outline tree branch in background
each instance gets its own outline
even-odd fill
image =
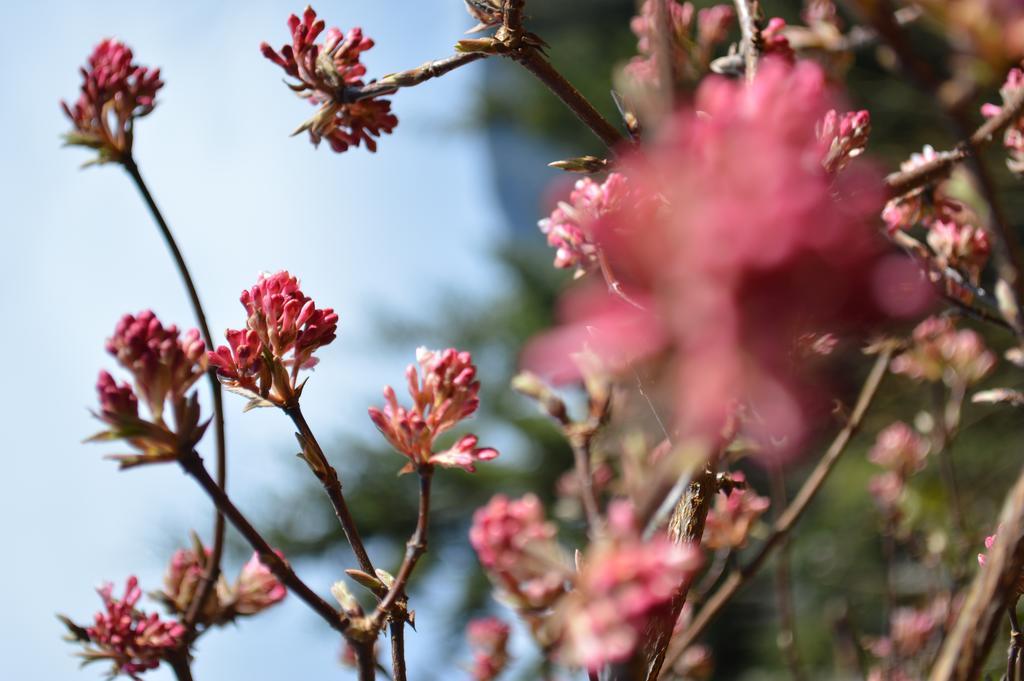
[[[143,199],[164,239],[187,290],[200,331],[209,351],[215,348],[209,326],[196,288],[184,258],[170,229],[145,182],[133,157],[129,155],[122,163]],[[225,521],[223,515],[217,511],[215,518],[211,554],[195,595],[191,602],[183,622],[188,630],[187,640],[193,638],[199,614],[212,593],[220,571],[220,565],[224,547]],[[216,480],[219,487],[226,492],[226,439],[222,388],[213,368],[207,371],[213,398],[216,447]]]
[[[743,567],[731,573],[696,615],[692,623],[673,644],[669,654],[668,668],[672,667],[683,653],[703,632],[711,621],[734,595],[757,573],[774,550],[780,546],[820,490],[859,428],[880,387],[897,344],[892,341],[884,341],[877,358],[863,386],[854,408],[846,424],[833,441],[825,454],[808,477],[794,499],[774,523],[771,533],[755,556]]]

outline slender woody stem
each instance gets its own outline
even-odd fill
[[[143,178],[133,157],[129,156],[122,163],[150,211],[152,217],[163,237],[185,286],[204,341],[211,352],[215,346],[201,301],[187,265],[170,228]],[[191,635],[194,631],[199,615],[207,599],[211,595],[220,572],[220,565],[224,547],[225,519],[219,511],[215,518],[211,551],[208,564],[186,614],[184,622]],[[207,371],[213,398],[216,447],[216,480],[219,487],[226,492],[226,441],[222,390],[213,368]]]
[[[283,558],[278,555],[210,476],[197,452],[193,451],[178,460],[183,470],[197,482],[210,498],[216,507],[233,525],[257,553],[261,562],[292,592],[310,607],[334,629],[343,634],[347,631],[349,622],[345,615],[337,611],[302,581]]]
[[[177,681],[193,681],[193,677],[191,671],[190,664],[187,651],[181,651],[173,654],[166,659],[174,674]]]
[[[302,439],[312,448],[312,452],[317,459],[315,468],[311,463],[311,468],[321,483],[330,500],[348,541],[362,570],[370,575],[374,575],[374,567],[368,555],[353,517],[344,497],[340,478],[335,468],[330,465],[321,447],[304,417],[297,400],[281,408],[291,418]]]
[[[340,97],[345,102],[356,102],[371,98],[395,93],[399,88],[412,87],[418,85],[428,80],[442,76],[460,67],[487,57],[487,53],[475,52],[457,54],[444,58],[427,62],[415,68],[387,75],[376,81],[360,87],[344,89]]]
[[[846,424],[833,441],[794,499],[776,520],[771,533],[754,558],[742,568],[731,573],[695,617],[692,623],[677,640],[666,667],[671,668],[686,649],[692,644],[724,606],[760,569],[774,550],[780,546],[821,488],[860,426],[881,384],[894,350],[894,344],[888,342],[880,351],[873,367],[863,386],[855,406]]]
[[[734,0],[741,33],[741,43],[740,52],[744,59],[745,67],[744,71],[747,82],[752,82],[755,78],[762,47],[761,29],[759,25],[760,7],[760,0]]]

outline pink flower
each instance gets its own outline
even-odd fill
[[[763,44],[763,54],[768,55],[775,55],[790,62],[795,61],[795,55],[785,34],[787,24],[784,19],[777,17],[772,17],[760,34]]]
[[[768,509],[770,502],[767,498],[758,496],[752,489],[736,487],[727,493],[716,495],[714,506],[707,515],[702,543],[711,550],[740,548],[745,545],[751,528],[760,516]],[[731,477],[734,482],[745,483],[745,475],[741,472],[732,472]]]
[[[474,462],[494,459],[499,455],[495,449],[477,447],[477,438],[473,435],[462,436],[452,448],[435,453],[434,448],[437,437],[474,413],[479,405],[478,395],[480,386],[471,354],[450,348],[442,352],[418,348],[417,353],[418,372],[416,365],[410,364],[406,371],[407,385],[413,404],[409,410],[399,405],[395,391],[389,385],[384,388],[385,405],[383,409],[372,407],[368,409],[369,417],[396,451],[411,459],[401,472],[409,472],[423,466],[459,467],[470,472],[475,472]]]
[[[872,477],[869,482],[868,489],[875,502],[880,509],[888,513],[895,513],[899,503],[902,499],[905,488],[905,479],[896,472],[887,472]]]
[[[1007,165],[1012,172],[1019,175],[1024,174],[1024,122],[1019,117],[1004,131],[1004,145],[1008,152]],[[1004,106],[1009,99],[1017,94],[1021,87],[1024,87],[1024,71],[1020,68],[1014,68],[1009,71],[1006,81],[1000,89],[1000,93]],[[983,115],[990,118],[999,115],[1002,111],[1002,107],[991,103],[987,103],[980,108]]]
[[[850,161],[863,153],[867,144],[871,129],[870,114],[865,110],[844,113],[840,116],[836,110],[829,110],[817,127],[817,135],[825,150],[825,155],[822,163],[828,172],[838,172],[844,169]]]
[[[694,546],[675,544],[662,534],[643,542],[634,524],[631,506],[620,500],[609,509],[609,534],[588,547],[574,590],[559,603],[555,616],[555,627],[559,634],[557,654],[560,661],[596,671],[607,664],[625,661],[634,651],[653,612],[669,603],[686,580],[690,579],[701,563],[700,553]]]
[[[872,463],[897,473],[905,478],[919,471],[924,467],[929,450],[929,445],[920,437],[916,431],[906,424],[900,421],[896,421],[888,426],[878,434],[875,443],[868,454],[868,458]]]
[[[996,358],[985,346],[983,339],[975,332],[969,329],[957,330],[949,318],[931,317],[920,323],[913,332],[913,345],[892,360],[891,369],[894,373],[905,375],[913,379],[934,382],[940,380],[951,386],[962,384],[968,386],[978,382],[988,375],[995,366]]]
[[[87,68],[81,69],[83,81],[79,98],[72,107],[62,100],[61,106],[72,123],[74,130],[65,136],[67,144],[92,148],[99,152],[95,163],[123,162],[131,156],[134,122],[154,110],[156,93],[163,86],[159,69],[152,69],[133,63],[133,52],[124,44],[114,39],[106,39],[98,44],[89,58]]]
[[[375,137],[391,132],[399,121],[392,113],[390,102],[376,97],[359,100],[352,97],[352,90],[363,86],[366,69],[361,60],[362,53],[374,47],[373,40],[363,36],[361,28],[354,28],[345,35],[337,28],[327,29],[323,45],[314,42],[325,29],[325,24],[308,5],[301,19],[294,14],[289,17],[288,24],[293,41],[276,52],[265,42],[260,45],[262,54],[300,82],[288,86],[297,94],[319,108],[314,116],[297,129],[296,133],[308,130],[314,146],[325,138],[335,152],[344,152],[351,146],[363,144],[373,153],[377,147]]]
[[[238,579],[231,591],[231,602],[234,613],[238,615],[249,616],[257,614],[278,603],[285,598],[287,591],[285,587],[273,574],[268,567],[261,562],[258,554],[254,554],[242,569]]]
[[[890,234],[913,227],[917,222],[927,217],[928,213],[923,198],[925,187],[920,187],[906,194],[893,198],[887,202],[882,212],[882,217]],[[908,160],[901,163],[900,168],[901,172],[909,172],[918,168],[937,158],[934,148],[929,145],[925,145],[921,153],[913,153]]]
[[[897,308],[887,299],[903,293],[875,283],[890,274],[874,223],[883,199],[881,177],[863,163],[834,176],[823,168],[815,125],[834,106],[821,67],[809,62],[787,63],[768,57],[751,85],[710,76],[700,85],[694,107],[679,110],[655,145],[626,158],[618,167],[638,195],[658,197],[658,209],[639,225],[628,213],[599,219],[593,230],[627,294],[647,309],[641,310],[606,295],[604,305],[590,305],[588,312],[573,310],[571,324],[533,342],[525,354],[528,368],[549,377],[559,367],[572,371],[571,355],[586,344],[605,359],[604,345],[613,355],[633,357],[667,347],[671,364],[664,374],[674,393],[675,425],[687,436],[716,441],[733,406],[740,401],[760,416],[745,423],[745,435],[762,444],[766,455],[785,456],[799,450],[813,423],[809,410],[822,403],[818,377],[795,373],[791,357],[800,336],[825,329],[837,335],[863,335]],[[901,259],[907,272],[916,270],[910,259]]]
[[[166,401],[179,401],[205,371],[206,363],[205,346],[197,330],[192,329],[181,335],[175,325],[164,327],[152,311],[146,310],[135,316],[128,314],[119,321],[112,337],[108,339],[106,346],[108,352],[115,357],[122,366],[134,375],[136,389],[146,403],[154,418],[161,419]]]
[[[193,549],[178,549],[173,555],[164,578],[164,590],[162,594],[166,599],[167,603],[173,607],[176,612],[183,613],[187,611],[195,594],[203,574],[206,561],[210,554],[210,550],[203,547],[205,555],[202,559]],[[211,600],[216,606],[216,599]]]
[[[301,369],[313,368],[319,360],[312,355],[319,349],[336,339],[338,316],[331,308],[317,308],[313,300],[301,292],[299,280],[284,270],[273,274],[261,273],[255,285],[250,289],[243,291],[240,299],[248,315],[245,330],[227,330],[226,335],[230,347],[221,346],[209,354],[210,364],[217,368],[218,376],[227,387],[255,399],[260,398],[278,406],[285,406],[299,394],[298,374]]]
[[[136,577],[132,576],[127,579],[124,597],[120,599],[113,597],[113,584],[107,584],[98,590],[106,609],[95,614],[93,625],[85,629],[94,648],[88,648],[82,653],[87,663],[104,660],[112,662],[114,675],[122,673],[136,680],[140,673],[157,668],[161,660],[180,647],[185,631],[184,626],[177,622],[161,620],[156,614],[148,614],[135,608],[142,595]]]
[[[97,386],[101,411],[101,417],[104,421],[113,425],[126,420],[138,419],[138,402],[132,387],[127,383],[118,384],[108,371],[101,370],[98,377]]]
[[[549,217],[539,221],[538,226],[543,234],[547,235],[548,244],[557,250],[554,265],[559,268],[577,268],[577,277],[597,265],[598,250],[592,234],[592,228],[597,220],[611,213],[629,208],[630,195],[628,182],[622,174],[612,172],[603,183],[599,184],[588,177],[577,181],[568,202],[559,202],[558,206]]]
[[[489,503],[475,512],[469,538],[482,566],[504,595],[520,607],[530,609],[542,609],[549,606],[564,593],[568,571],[567,560],[555,539],[557,530],[554,525],[545,519],[542,505],[536,496],[529,494],[515,501],[501,495],[494,496]]]
[[[471,673],[474,681],[493,681],[503,672],[509,661],[507,646],[510,633],[509,626],[497,618],[489,617],[470,621],[467,628],[467,637],[473,652],[474,661]]]
[[[696,13],[696,32],[694,36],[694,6],[689,2],[680,3],[676,0],[667,0],[666,5],[669,24],[669,41],[672,71],[677,74],[684,74],[696,77],[710,60],[716,47],[726,40],[730,28],[735,18],[735,11],[728,5],[718,5],[702,9]],[[637,15],[632,20],[630,26],[637,39],[638,56],[633,58],[624,71],[637,82],[658,87],[661,68],[657,61],[659,54],[656,31],[657,23],[656,3],[652,0],[644,0]]]
[[[963,224],[953,219],[937,219],[930,224],[926,242],[934,250],[939,266],[955,268],[965,273],[972,282],[978,283],[982,272],[988,261],[991,251],[990,241],[986,231],[972,224]]]

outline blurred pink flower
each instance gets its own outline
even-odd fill
[[[363,36],[361,28],[353,28],[345,35],[337,28],[328,29],[324,34],[325,41],[322,45],[315,42],[325,28],[325,24],[308,5],[301,18],[293,14],[289,17],[288,26],[292,35],[292,43],[276,51],[265,42],[261,44],[261,51],[265,57],[282,68],[286,74],[300,82],[288,85],[295,93],[319,108],[314,116],[297,129],[296,133],[308,131],[315,146],[325,138],[335,152],[345,152],[349,147],[364,144],[371,153],[377,149],[375,137],[391,132],[399,121],[391,112],[391,102],[374,97],[357,101],[350,96],[350,90],[364,85],[365,66],[361,62],[362,53],[374,47],[373,40]]]
[[[894,233],[899,230],[908,229],[927,217],[928,210],[923,200],[925,187],[920,187],[900,196],[890,199],[883,208],[882,217],[890,233]],[[921,153],[913,153],[908,160],[901,163],[900,168],[901,172],[910,172],[937,158],[937,154],[932,146],[925,145]]]
[[[620,501],[610,506],[608,534],[591,544],[582,560],[582,566],[573,591],[559,602],[555,615],[555,627],[559,634],[557,655],[561,662],[597,671],[604,665],[627,660],[642,639],[642,632],[653,612],[671,601],[684,581],[690,577],[701,564],[701,554],[695,546],[675,544],[663,534],[646,541],[641,540],[628,502]]]
[[[260,560],[259,555],[254,553],[250,559],[243,567],[236,583],[231,589],[231,606],[234,613],[243,616],[249,616],[257,614],[282,601],[287,593],[286,588]]]
[[[868,454],[868,458],[872,463],[897,473],[904,479],[919,471],[924,467],[930,447],[913,428],[900,421],[896,421],[888,426],[879,433],[873,446]]]
[[[1004,145],[1008,152],[1007,165],[1012,172],[1019,175],[1024,174],[1024,122],[1019,117],[1004,131]],[[1006,81],[999,91],[1004,104],[1024,86],[1024,72],[1021,68],[1015,67],[1009,71]],[[999,115],[1002,111],[1002,106],[987,103],[982,106],[981,111],[983,115],[990,118]],[[1024,23],[1024,12],[1020,20]]]
[[[750,530],[759,517],[768,509],[770,502],[767,498],[759,496],[752,489],[741,487],[734,487],[728,493],[724,492],[715,496],[714,507],[708,511],[702,543],[711,550],[740,548],[745,546]],[[731,477],[734,482],[746,483],[743,472],[732,472]]]
[[[436,438],[473,414],[478,409],[480,384],[476,379],[477,370],[469,352],[461,352],[451,348],[439,352],[420,347],[417,351],[417,366],[411,363],[406,370],[407,386],[414,405],[409,409],[399,405],[395,391],[389,385],[384,388],[385,404],[383,408],[372,407],[368,409],[369,417],[396,451],[411,459],[401,472],[410,472],[423,465],[436,465],[462,468],[470,472],[475,472],[474,462],[494,459],[499,455],[495,449],[477,447],[477,438],[473,435],[465,435],[446,451],[434,453]]]
[[[231,347],[221,346],[209,354],[210,365],[217,368],[218,376],[227,387],[252,397],[259,397],[279,406],[286,406],[299,392],[298,374],[301,369],[313,368],[319,360],[312,355],[319,349],[329,344],[336,338],[338,315],[330,308],[317,308],[313,300],[301,292],[299,280],[284,270],[273,274],[261,273],[255,285],[241,293],[240,300],[248,315],[244,330],[227,330],[226,337]]]
[[[961,223],[953,219],[937,219],[930,223],[926,239],[928,244],[936,254],[936,258],[940,266],[953,268],[964,272],[973,283],[977,284],[980,280],[980,276],[989,259],[991,247],[987,232],[973,224]]]
[[[179,549],[175,551],[164,577],[164,589],[162,593],[163,599],[178,613],[185,613],[188,609],[195,594],[203,574],[205,563],[210,554],[210,550],[204,547],[205,556],[201,559],[193,549]],[[217,606],[216,598],[210,598],[212,605]]]
[[[930,317],[919,324],[914,330],[912,346],[892,360],[891,369],[894,373],[905,375],[915,380],[942,381],[950,386],[962,385],[969,386],[980,381],[990,373],[996,362],[995,355],[986,348],[984,341],[975,331],[968,329],[957,330],[950,319],[943,317]]]
[[[492,580],[505,596],[520,607],[528,609],[542,609],[548,607],[564,592],[569,571],[567,559],[555,539],[557,531],[554,525],[545,519],[542,505],[535,495],[529,494],[517,500],[510,500],[501,494],[493,497],[488,504],[474,512],[469,538],[481,564]]]
[[[122,673],[136,680],[140,673],[157,668],[161,660],[180,646],[185,632],[184,626],[177,622],[161,620],[157,614],[147,614],[135,608],[142,595],[136,577],[132,576],[127,580],[123,599],[113,597],[113,584],[107,584],[98,590],[104,604],[104,610],[96,613],[93,625],[85,629],[94,648],[88,648],[82,653],[87,663],[106,660],[111,662],[113,675]]]
[[[717,5],[704,8],[696,12],[692,3],[666,0],[669,29],[668,41],[672,72],[676,74],[684,74],[689,66],[693,75],[698,75],[694,68],[703,68],[710,59],[716,47],[725,41],[735,17],[733,7],[726,5]],[[637,15],[631,20],[631,29],[637,38],[637,56],[626,66],[625,72],[637,82],[655,87],[659,86],[661,67],[657,61],[660,55],[657,45],[657,10],[655,0],[644,0]],[[696,14],[696,32],[694,32],[694,18]]]
[[[122,162],[130,158],[135,120],[149,114],[155,106],[156,93],[163,86],[159,70],[134,64],[132,50],[116,39],[106,39],[98,44],[88,60],[88,67],[80,69],[83,80],[79,97],[73,107],[62,101],[61,106],[72,123],[74,130],[65,136],[67,144],[95,149],[99,153],[96,162]]]
[[[759,417],[745,424],[746,435],[762,444],[766,455],[782,456],[796,451],[809,432],[808,410],[823,403],[817,377],[794,372],[792,353],[801,335],[826,329],[835,334],[863,335],[894,310],[911,315],[921,306],[892,306],[885,298],[910,295],[900,287],[882,285],[895,279],[887,267],[875,223],[883,198],[883,181],[870,165],[857,163],[838,175],[829,174],[820,163],[822,151],[814,127],[834,106],[821,67],[806,61],[793,65],[768,57],[751,85],[710,76],[699,87],[694,107],[681,109],[653,145],[624,159],[617,170],[628,178],[634,191],[658,198],[659,208],[649,221],[635,229],[627,214],[598,220],[593,230],[626,292],[643,310],[611,296],[565,299],[571,322],[534,342],[524,353],[525,367],[548,377],[574,370],[570,355],[586,344],[604,358],[609,354],[632,359],[665,348],[675,364],[669,373],[675,388],[675,424],[687,435],[716,441],[732,406],[741,401]],[[913,262],[899,258],[907,273],[917,272]]]
[[[474,681],[494,681],[504,670],[508,663],[509,659],[507,648],[510,631],[509,626],[497,618],[487,617],[470,621],[467,627],[467,638],[472,649],[474,659],[471,674]]]
[[[868,490],[878,507],[887,513],[896,513],[905,489],[905,479],[897,473],[889,471],[872,477],[869,482]]]
[[[777,17],[772,17],[767,23],[765,27],[761,32],[761,38],[763,43],[762,50],[764,55],[773,55],[791,62],[795,60],[795,54],[785,34],[787,24],[784,19]]]
[[[96,386],[99,398],[102,420],[112,425],[116,425],[130,419],[138,419],[138,402],[132,387],[127,383],[118,384],[109,372],[101,369]]]

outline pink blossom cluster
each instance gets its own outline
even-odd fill
[[[847,112],[841,115],[834,109],[830,109],[817,127],[817,135],[824,149],[823,166],[830,172],[840,172],[855,158],[863,153],[866,147],[871,128],[870,115],[866,110]]]
[[[467,637],[473,652],[473,665],[470,672],[474,681],[494,681],[504,670],[509,662],[508,647],[510,628],[505,622],[493,617],[472,620],[467,626]]]
[[[592,229],[597,220],[612,213],[637,207],[631,199],[628,180],[622,174],[612,172],[603,183],[598,183],[588,177],[577,181],[567,202],[560,202],[550,216],[539,221],[538,226],[541,232],[547,236],[548,244],[557,250],[553,266],[559,268],[576,268],[578,276],[598,265],[598,246],[594,239]]]
[[[200,621],[206,624],[220,624],[231,621],[237,617],[255,615],[283,600],[286,594],[286,588],[260,560],[258,554],[254,554],[244,566],[234,584],[230,584],[221,576],[214,591],[204,605],[204,609],[200,614]],[[174,613],[183,614],[188,611],[203,576],[210,550],[204,547],[202,559],[194,549],[180,549],[174,553],[164,577],[164,590],[157,595]]]
[[[892,360],[891,369],[894,373],[905,375],[915,380],[932,382],[941,381],[950,386],[968,386],[979,382],[991,372],[995,365],[996,359],[993,353],[986,348],[984,341],[978,333],[969,329],[958,330],[950,319],[943,317],[931,317],[921,322],[914,330],[911,347]]]
[[[299,280],[284,270],[273,274],[261,273],[255,285],[242,292],[240,300],[248,315],[245,329],[226,331],[229,346],[221,346],[209,354],[210,364],[217,369],[218,377],[228,387],[250,396],[266,399],[280,406],[287,404],[298,390],[298,371],[314,367],[319,360],[312,355],[319,349],[336,339],[338,316],[332,308],[318,308],[313,300],[301,292]]]
[[[1003,143],[1009,154],[1007,165],[1012,172],[1019,175],[1024,175],[1024,121],[1018,118],[1005,129]],[[1009,71],[1006,81],[1000,89],[1000,93],[1004,106],[1010,98],[1018,94],[1020,90],[1024,85],[1024,70],[1016,66]],[[983,115],[990,118],[999,115],[1004,107],[991,103],[987,103],[982,106],[981,111]],[[1024,33],[1024,24],[1022,24],[1022,33]]]
[[[715,5],[696,11],[691,3],[668,0],[665,4],[668,15],[669,29],[668,41],[672,73],[683,74],[690,65],[705,65],[710,59],[716,47],[725,41],[736,14],[730,5]],[[637,39],[638,56],[634,57],[626,67],[626,73],[638,82],[658,88],[661,68],[657,61],[659,55],[657,29],[658,24],[656,0],[644,0],[637,15],[632,20],[630,26]],[[694,32],[694,19],[696,15],[696,29]]]
[[[83,654],[87,662],[110,660],[114,675],[121,673],[138,680],[140,673],[157,668],[161,660],[182,646],[185,627],[177,622],[163,620],[156,614],[147,614],[136,608],[142,594],[135,576],[130,576],[127,581],[123,598],[119,599],[113,596],[113,585],[108,583],[98,590],[104,604],[104,609],[95,615],[93,624],[85,629],[95,649],[87,649]]]
[[[707,513],[702,543],[711,550],[742,548],[746,544],[751,528],[769,507],[771,501],[758,495],[746,485],[745,475],[741,472],[734,472],[730,474],[733,483],[739,483],[727,492],[716,495],[714,505]]]
[[[549,607],[565,592],[568,568],[565,557],[556,540],[557,531],[554,524],[546,520],[540,500],[532,493],[512,501],[501,494],[493,497],[488,504],[475,512],[469,538],[480,562],[492,580],[507,598],[521,608],[529,610],[541,610]]]
[[[197,329],[191,329],[182,334],[175,325],[164,326],[152,311],[147,310],[135,315],[127,314],[121,318],[106,345],[107,351],[116,358],[119,364],[133,374],[137,391],[156,420],[161,418],[166,402],[180,400],[206,370],[206,349]],[[101,377],[101,394],[113,398],[109,391],[110,381]],[[123,395],[114,399],[122,400]]]
[[[100,371],[96,386],[100,407],[97,417],[110,428],[90,438],[95,441],[121,439],[129,443],[139,454],[112,455],[123,467],[174,460],[183,452],[190,451],[201,438],[208,423],[201,423],[198,402],[194,392],[190,397],[185,394],[203,374],[206,367],[205,345],[195,329],[181,334],[175,325],[164,326],[152,311],[144,311],[136,315],[126,315],[120,320],[105,347],[134,377],[134,385],[118,383],[109,372]],[[149,409],[150,417],[144,418],[139,414],[138,403],[140,396]],[[165,418],[168,403],[173,417],[173,425]]]
[[[701,564],[700,551],[693,546],[676,544],[663,534],[646,541],[641,540],[629,502],[617,501],[609,509],[609,525],[607,535],[591,544],[582,560],[582,566],[573,590],[559,604],[556,612],[559,634],[557,655],[562,662],[595,671],[606,665],[627,660],[640,643],[644,629],[655,611],[670,602],[684,582],[691,577]]]
[[[471,416],[478,408],[480,383],[476,380],[477,370],[470,353],[450,348],[440,352],[419,347],[416,357],[419,370],[415,364],[410,364],[406,371],[407,387],[413,403],[411,408],[407,409],[399,404],[394,390],[390,385],[384,388],[385,404],[383,408],[371,407],[368,411],[370,418],[394,449],[410,459],[409,463],[403,468],[403,472],[410,472],[422,466],[438,465],[475,472],[475,462],[492,460],[499,455],[495,449],[477,447],[478,440],[475,435],[464,435],[449,449],[439,452],[433,451],[437,438],[463,420]]]
[[[73,106],[61,101],[62,108],[74,127],[74,131],[66,136],[67,144],[84,146],[98,150],[98,162],[121,162],[127,160],[131,154],[134,120],[150,113],[155,106],[155,96],[164,83],[160,79],[160,70],[134,64],[132,50],[118,40],[106,39],[98,44],[89,58],[87,68],[80,69],[83,80],[79,97]]]
[[[888,426],[879,433],[873,446],[868,454],[868,460],[886,470],[869,480],[869,492],[879,507],[893,516],[899,512],[899,505],[904,496],[907,479],[924,468],[929,450],[929,446],[913,428],[900,421],[896,421]]]
[[[372,153],[377,147],[375,137],[392,132],[399,120],[392,114],[390,101],[374,97],[356,100],[350,96],[350,90],[364,85],[365,66],[361,63],[362,53],[374,47],[374,41],[364,36],[360,28],[353,28],[346,35],[336,28],[325,29],[326,25],[308,5],[301,18],[293,14],[287,19],[293,42],[276,51],[265,42],[260,45],[263,55],[299,82],[288,87],[319,108],[316,114],[295,132],[308,131],[315,146],[325,138],[336,153],[364,144]],[[324,36],[323,45],[315,42],[322,32]]]
[[[809,430],[808,412],[819,389],[815,377],[795,373],[791,359],[797,340],[808,333],[859,334],[889,315],[918,313],[928,284],[916,285],[916,268],[907,258],[884,255],[873,223],[883,202],[881,177],[864,163],[833,176],[823,166],[815,125],[834,107],[821,67],[803,60],[793,65],[768,57],[751,85],[710,76],[699,87],[694,107],[681,109],[667,126],[658,145],[628,156],[619,167],[637,193],[658,197],[659,208],[639,230],[623,215],[599,220],[593,229],[626,293],[646,310],[606,296],[601,303],[570,294],[564,305],[573,315],[566,326],[536,340],[525,350],[524,363],[540,375],[564,375],[572,354],[585,344],[604,357],[638,356],[660,348],[668,349],[675,366],[667,373],[676,388],[676,422],[687,435],[716,440],[729,413],[738,400],[759,416],[745,424],[746,435],[767,444],[766,454],[795,452]]]
[[[909,229],[921,221],[927,219],[930,202],[925,200],[926,196],[926,187],[920,187],[900,196],[895,197],[888,201],[882,212],[882,217],[890,233],[903,229]],[[912,153],[909,159],[900,164],[900,172],[911,172],[937,159],[939,155],[931,145],[925,145],[920,153]]]

